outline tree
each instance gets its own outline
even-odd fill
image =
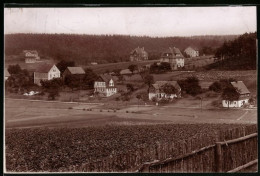
[[[177,89],[172,85],[168,83],[167,83],[162,86],[162,90],[166,95],[166,97],[170,96],[172,94],[176,94],[177,93]]]
[[[228,102],[228,109],[229,107],[230,101],[234,101],[239,99],[239,94],[237,90],[237,89],[232,86],[230,86],[226,88],[223,90],[222,96],[223,100],[227,100]]]
[[[68,67],[74,67],[75,66],[75,62],[73,61],[67,61],[61,60],[61,61],[56,64],[58,65],[56,65],[59,70],[61,73],[62,75],[63,73],[66,69]]]
[[[51,80],[41,80],[41,84],[44,91],[48,93],[48,98],[53,99],[51,100],[55,100],[56,97],[59,96],[59,93],[63,85],[63,80],[60,78],[55,78]]]
[[[135,70],[138,70],[138,66],[133,64],[129,65],[128,69],[133,73]]]
[[[201,85],[200,87],[198,78],[191,76],[193,77],[189,77],[183,80],[179,80],[177,81],[180,86],[183,92],[184,90],[186,93],[191,95],[194,96],[200,93],[201,93]]]
[[[7,91],[8,90],[15,88],[18,92],[23,92],[24,89],[28,91],[34,84],[33,83],[33,77],[29,75],[29,72],[25,69],[23,70],[18,71],[20,72],[16,72],[10,76],[6,82]],[[19,68],[18,66],[17,68]]]
[[[126,87],[129,93],[132,93],[134,90],[134,86],[133,85],[128,83],[127,85],[126,83]]]
[[[154,85],[154,77],[152,75],[148,74],[143,77],[144,82],[148,87],[147,93],[148,92],[149,94],[149,90],[151,87],[153,83]]]
[[[156,63],[157,62],[153,63],[150,67],[150,73],[159,74],[164,73],[170,71],[171,71],[171,67],[170,63],[166,62]]]
[[[8,71],[11,75],[14,74],[20,74],[18,73],[22,72],[22,70],[19,64],[15,64],[17,65],[9,65],[8,67]]]
[[[94,87],[94,83],[98,78],[98,76],[92,69],[88,68],[86,69],[85,70],[85,74],[83,78],[83,87],[87,89],[93,89]]]
[[[68,86],[73,91],[74,88],[78,89],[79,88],[82,86],[82,80],[80,76],[76,75],[67,75],[65,78],[64,82],[66,86]]]
[[[220,83],[217,81],[213,83],[209,86],[209,90],[219,93],[222,91],[222,87]]]

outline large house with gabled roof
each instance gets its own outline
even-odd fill
[[[162,53],[160,60],[160,62],[166,62],[170,63],[171,67],[174,70],[178,70],[176,69],[184,67],[184,57],[179,49],[175,47],[170,47]]]
[[[235,82],[231,82],[231,84],[236,90],[239,94],[239,98],[238,99],[233,101],[225,100],[223,98],[222,103],[223,107],[229,107],[227,108],[232,107],[230,108],[235,107],[241,107],[245,104],[249,103],[250,93],[250,92],[246,86],[243,82],[244,81],[233,81]]]
[[[60,72],[58,68],[53,64],[54,65],[46,64],[42,64],[38,66],[34,72],[34,84],[41,85],[40,81],[43,80],[43,81],[48,80],[54,79],[55,78],[59,78],[60,76]]]
[[[117,93],[117,87],[116,87],[114,78],[110,75],[106,74],[102,74],[104,75],[100,75],[98,79],[94,82],[94,93],[98,93],[101,96],[108,97],[113,95]]]
[[[184,50],[184,51],[186,54],[187,55],[190,57],[198,57],[199,55],[199,50],[198,49],[193,47],[194,48],[191,47],[189,47]]]
[[[131,50],[130,57],[130,61],[139,61],[148,60],[148,54],[144,49],[144,47],[140,48],[141,47],[139,47],[135,48],[132,52]]]
[[[168,98],[170,99],[177,98],[181,97],[181,88],[177,82],[178,81],[157,81],[153,84],[152,85],[150,89],[149,87],[149,100],[153,100],[155,97],[158,101],[159,100],[163,98]],[[163,87],[165,84],[169,84],[173,86],[175,88],[177,92],[173,94],[168,95],[163,91]]]

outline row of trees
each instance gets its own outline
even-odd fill
[[[130,52],[137,47],[142,45],[149,54],[149,59],[158,59],[163,51],[170,46],[176,46],[182,50],[189,46],[194,46],[200,49],[206,46],[214,48],[217,48],[222,45],[225,40],[232,40],[237,37],[236,35],[226,36],[207,36],[185,37],[148,37],[134,36],[112,35],[86,35],[64,34],[7,34],[5,37],[5,55],[19,55],[22,50],[35,49],[39,52],[41,56],[48,56],[58,60],[75,60],[79,64],[86,64],[91,62],[106,63],[128,61]]]
[[[256,32],[254,33],[246,33],[242,35],[236,39],[232,41],[228,41],[224,42],[222,46],[218,48],[215,55],[220,60],[206,67],[209,69],[213,69],[212,68],[216,69],[231,70],[236,70],[243,69],[241,70],[248,69],[256,69],[256,59],[257,61],[256,54]]]

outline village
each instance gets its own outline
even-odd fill
[[[257,34],[255,27],[253,7],[206,7],[132,8],[101,8],[88,8],[38,8],[5,9],[6,23],[5,36],[4,71],[4,120],[4,167],[6,173],[77,173],[102,173],[106,172],[119,173],[203,173],[250,172],[256,172],[258,163],[257,94]],[[235,18],[238,14],[244,14],[246,18]],[[244,29],[244,24],[250,22],[254,25],[248,26]],[[235,26],[231,28],[233,19],[237,19]],[[197,23],[190,23],[195,18]],[[173,20],[162,20],[171,17]],[[236,28],[243,29],[235,32]],[[251,15],[247,17],[246,12]]]

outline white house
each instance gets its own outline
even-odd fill
[[[112,76],[108,75],[100,75],[97,81],[94,82],[94,93],[99,93],[99,95],[106,97],[107,97],[111,96],[117,93],[117,87],[115,85],[115,81]]]
[[[171,66],[173,70],[178,70],[176,69],[180,68],[184,67],[184,57],[181,52],[178,48],[174,47],[173,48],[169,47],[166,51],[162,53],[160,60],[160,62],[166,62],[170,63]]]
[[[40,58],[37,51],[35,50],[25,50],[23,51],[25,59],[25,63],[34,63],[38,60],[40,60]]]
[[[239,99],[234,101],[222,100],[222,103],[223,107],[242,107],[244,104],[249,103],[250,93],[250,92],[247,88],[243,82],[244,81],[237,81],[235,82],[231,82],[231,85],[236,89],[240,96],[239,95]]]
[[[181,89],[178,83],[176,82],[178,81],[157,81],[153,84],[152,84],[151,88],[149,90],[149,100],[153,100],[151,99],[156,98],[158,100],[162,99],[163,98],[168,98],[172,99],[174,98],[181,97]],[[162,88],[165,84],[169,84],[173,86],[174,86],[177,91],[177,93],[169,95],[166,95],[162,89]]]
[[[40,65],[34,72],[34,84],[42,85],[40,83],[41,80],[50,80],[54,78],[60,78],[60,72],[58,68],[57,69],[56,65],[43,64],[44,65]]]
[[[189,47],[184,50],[184,51],[188,56],[193,57],[198,57],[199,56],[199,52],[198,49],[195,49],[191,47]]]

